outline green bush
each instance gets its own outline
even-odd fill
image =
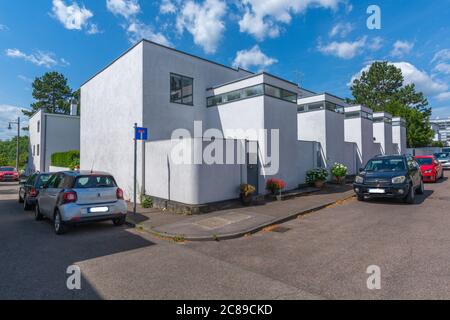
[[[150,196],[144,195],[142,195],[141,198],[141,204],[142,208],[152,208],[153,206],[153,200]]]
[[[336,177],[339,178],[344,177],[346,176],[348,172],[348,168],[344,165],[339,163],[335,163],[332,168],[331,171],[331,172],[335,178]]]
[[[72,150],[72,151],[57,153],[52,154],[51,159],[51,166],[70,168],[74,168],[80,165],[80,152],[76,150]]]
[[[319,181],[326,181],[328,177],[328,172],[326,169],[320,168],[314,168],[316,169],[309,170],[306,175],[306,183],[311,184],[312,184]]]

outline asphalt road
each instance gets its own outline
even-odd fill
[[[17,185],[0,182],[0,299],[403,299],[450,299],[450,180],[427,186],[425,196],[419,196],[415,205],[406,205],[393,201],[373,201],[361,203],[351,200],[283,224],[281,229],[269,230],[240,239],[219,242],[175,244],[126,227],[114,227],[108,222],[76,227],[64,236],[55,236],[48,221],[35,222],[31,212],[25,213],[17,201]],[[82,275],[82,290],[68,290],[66,268],[74,264],[79,265]],[[370,265],[379,266],[381,273],[381,290],[369,290],[366,283],[369,276],[366,271]]]

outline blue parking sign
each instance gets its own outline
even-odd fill
[[[148,140],[148,128],[144,128],[136,127],[135,130],[135,139],[138,140]]]

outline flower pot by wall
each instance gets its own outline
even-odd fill
[[[314,185],[316,188],[320,188],[320,189],[324,187],[325,185],[325,181],[316,181],[315,180]]]
[[[250,206],[252,204],[253,200],[253,195],[249,194],[251,195],[245,195],[241,194],[241,201],[244,206]]]

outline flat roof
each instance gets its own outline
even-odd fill
[[[146,43],[154,45],[168,50],[188,56],[197,59],[210,63],[232,70],[238,72],[242,70],[249,73],[253,75],[254,73],[245,69],[241,68],[234,68],[214,61],[194,55],[187,52],[183,51],[164,45],[143,38],[112,61],[82,84],[81,87],[88,83],[98,75],[107,69],[117,61],[140,44],[142,43]]]

